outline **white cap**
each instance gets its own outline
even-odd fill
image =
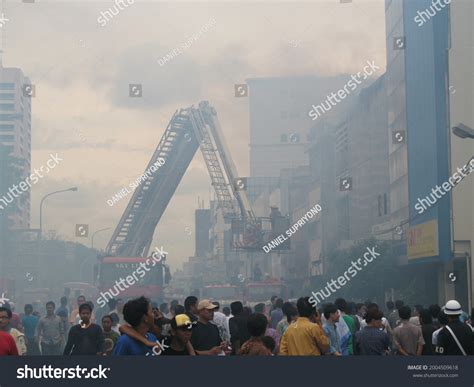
[[[447,302],[444,308],[444,313],[447,315],[460,315],[462,312],[461,306],[459,302],[455,300],[451,300]]]

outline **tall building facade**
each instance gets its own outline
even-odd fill
[[[311,177],[311,185],[309,195],[309,203],[319,203],[323,209],[314,220],[314,231],[312,239],[310,242],[310,266],[309,271],[312,277],[312,286],[316,287],[320,285],[317,281],[319,276],[323,274],[325,270],[325,262],[324,257],[338,247],[341,235],[338,229],[340,218],[334,214],[337,214],[337,204],[338,200],[336,194],[337,187],[336,180],[336,126],[326,120],[322,120],[310,130],[313,143],[308,152],[309,154]]]
[[[210,252],[210,248],[209,231],[211,227],[211,216],[210,209],[196,209],[195,212],[195,256],[204,257]]]
[[[372,235],[373,227],[378,224],[387,222],[390,216],[389,195],[389,173],[387,127],[387,113],[388,109],[386,93],[386,78],[385,73],[368,87],[361,90],[354,107],[349,112],[347,122],[347,132],[349,147],[347,152],[349,168],[347,174],[352,180],[351,190],[341,191],[341,195],[349,198],[350,215],[348,220],[349,240],[356,240],[368,238]],[[339,179],[338,183],[339,189],[341,184]]]
[[[450,7],[450,35],[451,43],[449,51],[449,84],[450,128],[461,123],[474,129],[474,52],[473,48],[474,40],[474,29],[473,25],[474,13],[474,2],[467,0],[452,0]],[[465,310],[472,308],[474,296],[473,288],[474,278],[473,261],[472,256],[474,252],[474,206],[472,202],[474,197],[474,176],[468,177],[452,191],[452,206],[454,253],[454,260],[452,268],[448,268],[457,274],[457,279],[447,291],[449,297],[459,299],[462,305],[469,305]],[[451,130],[451,171],[455,172],[457,167],[464,165],[474,154],[474,139],[462,139],[454,135]],[[467,275],[463,275],[467,268]]]
[[[421,25],[417,21],[420,13],[432,6],[431,0],[412,1],[400,0],[385,0],[386,18],[387,78],[389,159],[390,173],[390,199],[391,223],[393,227],[400,226],[404,235],[399,257],[402,263],[417,263],[421,265],[420,280],[426,283],[426,293],[433,294],[444,300],[442,296],[446,263],[452,260],[451,213],[451,195],[450,191],[429,205],[425,199],[438,186],[447,181],[450,176],[449,149],[448,61],[449,37],[449,7],[442,8],[430,19]],[[393,141],[397,137],[403,137],[403,141]],[[432,280],[437,273],[438,281]],[[421,209],[420,199],[424,205]]]
[[[24,74],[22,70],[17,68],[4,68],[0,61],[0,142],[6,149],[9,154],[16,159],[18,173],[17,184],[31,174],[31,98],[35,90],[30,87],[31,82]],[[30,227],[30,191],[27,191],[15,198],[15,211],[9,215],[10,221],[12,228],[21,229],[26,229]],[[1,192],[0,197],[8,193],[6,192]],[[1,169],[5,165],[0,165]]]
[[[309,193],[309,202],[313,205],[320,202],[322,209],[321,214],[313,220],[309,241],[310,271],[313,286],[319,286],[318,277],[326,271],[328,262],[324,259],[338,248],[343,249],[353,244],[357,240],[371,238],[376,226],[388,221],[390,216],[389,197],[387,122],[386,76],[383,75],[369,86],[361,90],[351,106],[337,116],[330,119],[324,118],[311,129],[312,144],[308,151],[311,176],[311,183]],[[347,184],[342,183],[347,178]]]
[[[313,105],[317,105],[324,101],[329,94],[336,91],[347,82],[348,76],[342,76],[327,78],[323,78],[312,76],[303,76],[299,77],[277,77],[248,79],[249,91],[250,139],[250,177],[278,177],[282,168],[293,168],[308,164],[308,157],[305,150],[309,142],[309,128],[315,124],[309,114]],[[332,110],[324,114],[329,116],[345,105],[347,100],[343,100]]]

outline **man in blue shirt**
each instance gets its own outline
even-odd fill
[[[33,306],[30,304],[26,304],[24,308],[25,314],[22,319],[22,324],[24,328],[25,335],[27,339],[26,345],[27,347],[27,355],[30,356],[41,355],[38,344],[36,341],[35,336],[36,328],[39,320],[36,316],[32,314],[33,312]]]
[[[338,308],[333,304],[328,304],[324,309],[324,315],[326,322],[323,326],[325,333],[329,340],[330,344],[330,348],[326,354],[339,356],[342,354],[340,337],[336,327],[336,323],[340,320],[340,314]]]
[[[124,333],[119,339],[114,349],[114,355],[122,355],[145,356],[161,354],[162,350],[155,335],[149,332],[152,328],[154,323],[154,317],[151,304],[144,296],[130,301],[126,303],[123,309],[124,320],[129,324],[136,333],[150,342],[157,342],[157,348],[152,348]]]

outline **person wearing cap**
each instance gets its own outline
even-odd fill
[[[474,335],[470,327],[462,323],[459,318],[462,313],[461,304],[455,300],[451,300],[446,303],[443,311],[448,317],[448,323],[441,331],[438,335],[436,352],[441,355],[454,355],[461,356],[472,355],[474,354],[473,347]]]
[[[227,350],[226,344],[221,340],[217,326],[211,322],[214,316],[214,311],[218,305],[213,304],[210,300],[205,299],[205,300],[200,301],[197,307],[198,315],[198,321],[192,331],[191,343],[197,355],[219,355],[223,353],[224,349]]]
[[[171,335],[169,340],[167,340],[168,347],[164,350],[163,355],[166,356],[187,356],[195,354],[190,352],[190,348],[194,352],[190,343],[191,338],[193,329],[196,324],[192,322],[190,318],[185,314],[180,314],[171,319],[170,327],[171,325],[170,332]]]

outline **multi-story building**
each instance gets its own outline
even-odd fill
[[[0,60],[0,144],[5,146],[10,155],[16,158],[16,162],[19,166],[17,180],[19,182],[30,175],[31,167],[31,97],[34,96],[34,89],[30,84],[30,80],[26,77],[21,69],[15,68],[4,68]],[[30,191],[23,192],[18,198],[14,198],[15,202],[15,211],[9,215],[12,227],[18,229],[26,229],[30,227]],[[6,192],[2,192],[0,195],[6,194]],[[0,164],[0,169],[4,166]]]
[[[291,235],[290,244],[291,249],[288,253],[284,251],[274,254],[280,257],[281,271],[281,275],[285,280],[290,291],[293,296],[300,294],[305,287],[309,290],[310,282],[310,276],[308,270],[310,263],[310,240],[314,239],[315,235],[314,221],[318,217],[314,217],[305,225]],[[287,207],[290,220],[290,225],[294,225],[313,207],[317,204],[311,202],[308,194],[310,186],[310,169],[308,165],[292,169],[283,169],[281,173],[281,182],[280,189],[283,208]]]
[[[195,212],[195,256],[204,257],[210,252],[209,229],[210,231],[211,223],[210,218],[211,214],[209,209],[196,209]]]
[[[474,34],[472,21],[474,17],[474,2],[466,0],[452,0],[450,7],[450,34],[449,65],[450,127],[456,126],[461,123],[474,129],[474,77],[473,46]],[[472,308],[474,275],[472,256],[474,252],[474,207],[473,203],[474,193],[474,177],[471,176],[455,187],[452,193],[452,212],[453,226],[454,258],[452,270],[456,276],[456,281],[452,282],[446,291],[447,297],[459,299],[462,305],[468,305],[465,310]],[[451,173],[456,172],[457,167],[463,166],[474,154],[474,139],[462,139],[456,136],[451,131]],[[462,274],[467,271],[467,275]]]
[[[250,177],[278,177],[282,168],[293,168],[308,164],[308,156],[305,149],[309,141],[309,128],[315,124],[309,114],[313,106],[325,100],[331,92],[335,92],[347,82],[348,76],[322,78],[314,76],[303,76],[299,77],[276,77],[248,79],[249,91],[250,139]],[[338,110],[347,103],[345,99],[337,105]],[[329,116],[337,109],[333,109],[325,114]]]
[[[358,240],[370,238],[376,225],[386,222],[389,217],[388,189],[389,185],[388,172],[387,109],[385,85],[385,74],[369,86],[363,89],[347,109],[331,119],[324,118],[311,129],[312,146],[308,149],[311,174],[311,186],[308,194],[310,205],[320,203],[322,211],[311,223],[311,234],[309,240],[310,271],[313,281],[313,287],[318,276],[325,272],[327,263],[325,258],[337,248],[346,248]]]
[[[387,61],[386,84],[388,103],[388,122],[391,224],[402,228],[405,249],[399,250],[401,263],[418,263],[417,283],[422,286],[424,294],[434,300],[437,294],[441,302],[445,300],[443,296],[447,263],[452,260],[451,213],[451,193],[447,193],[423,210],[415,207],[420,199],[424,199],[436,186],[448,181],[450,176],[449,149],[449,117],[448,92],[449,7],[442,8],[430,19],[421,25],[417,21],[418,13],[433,6],[431,0],[412,1],[400,0],[385,0]],[[398,135],[404,141],[395,141]],[[433,280],[438,274],[438,282]]]
[[[389,197],[389,174],[387,128],[387,103],[385,83],[387,77],[383,75],[370,86],[361,90],[356,102],[348,115],[347,122],[347,132],[349,147],[348,151],[342,150],[341,156],[347,153],[349,167],[346,173],[351,179],[351,189],[347,191],[341,191],[341,195],[349,199],[350,216],[347,223],[349,232],[348,239],[354,241],[369,238],[372,234],[374,226],[388,221],[390,216]],[[343,189],[340,178],[345,178],[342,174],[337,181],[338,189]]]
[[[313,143],[308,151],[311,176],[309,196],[309,202],[313,205],[319,203],[322,208],[321,212],[315,220],[313,225],[314,231],[310,240],[310,265],[309,270],[313,280],[312,287],[319,286],[316,282],[318,277],[325,272],[325,262],[324,257],[339,246],[341,235],[338,230],[341,219],[333,214],[337,214],[337,206],[338,200],[336,194],[337,187],[336,182],[336,137],[337,127],[326,120],[320,120],[311,130],[311,136]]]

